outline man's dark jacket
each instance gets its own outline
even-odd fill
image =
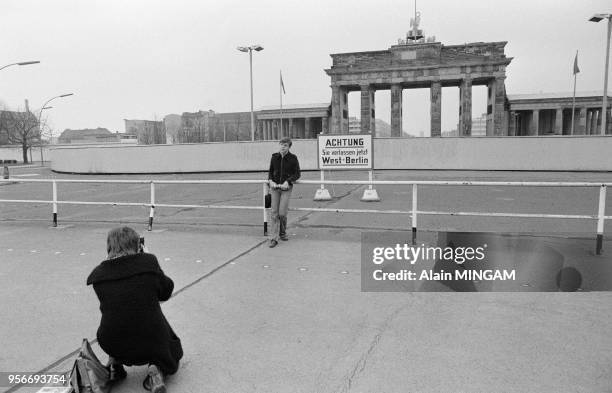
[[[271,180],[280,185],[286,181],[291,185],[300,178],[301,173],[297,156],[288,151],[283,157],[280,152],[272,154],[269,171],[268,179]]]
[[[163,314],[159,302],[169,300],[174,287],[173,281],[165,275],[154,254],[140,253],[104,261],[94,269],[87,279],[87,285],[92,284],[99,301],[102,314],[100,325],[97,331],[97,337],[101,348],[109,355],[125,365],[133,365],[156,364],[164,374],[172,374],[176,372],[183,352],[180,340],[174,332]]]

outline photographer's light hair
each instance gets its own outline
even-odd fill
[[[107,238],[107,251],[109,259],[117,258],[122,256],[134,254],[138,253],[139,249],[139,236],[136,231],[129,227],[118,227],[109,231]]]
[[[281,139],[280,138],[279,144],[288,144],[289,147],[293,146],[292,145],[292,141],[289,137],[285,137]]]

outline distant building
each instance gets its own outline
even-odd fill
[[[480,117],[476,118],[472,117],[472,123],[471,136],[487,136],[487,114],[483,113]]]
[[[173,114],[165,116],[163,120],[164,126],[166,133],[166,142],[171,144],[178,143],[178,134],[181,127],[181,115]]]
[[[376,137],[391,137],[391,128],[390,124],[381,119],[376,118],[375,123]],[[361,133],[362,129],[361,120],[355,117],[349,117],[349,133]]]
[[[198,143],[209,142],[211,141],[210,136],[211,134],[210,129],[209,118],[214,115],[214,111],[200,111],[192,113],[184,112],[181,116],[181,123],[177,135],[177,140],[174,142],[181,143]]]
[[[125,125],[125,133],[131,135],[136,135],[137,137],[138,144],[166,144],[166,133],[163,121],[141,120],[134,120],[124,119]]]
[[[118,133],[111,133],[107,128],[98,128],[94,129],[79,129],[75,130],[67,129],[62,132],[58,139],[58,144],[89,144],[112,143],[120,142],[120,137]]]
[[[212,115],[209,119],[209,125],[210,129],[209,136],[211,142],[220,141],[228,141],[251,140],[250,122],[251,122],[250,112],[214,113]]]
[[[361,133],[361,120],[355,117],[349,117],[348,121],[349,125],[348,130],[349,134],[356,133]]]

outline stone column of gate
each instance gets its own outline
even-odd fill
[[[555,113],[555,117],[554,134],[557,135],[562,135],[562,129],[563,131],[562,123],[563,119],[562,114],[562,108],[556,108]]]
[[[272,133],[271,124],[269,120],[266,120],[267,140],[272,140],[274,139]]]
[[[535,109],[536,110],[532,110],[532,117],[530,126],[529,135],[534,136],[535,134],[535,136],[539,135],[539,110]]]
[[[343,133],[345,123],[343,115],[346,108],[346,94],[345,89],[339,86],[332,86],[332,116],[331,133],[336,134]]]
[[[391,137],[401,137],[402,135],[402,88],[400,84],[392,84],[391,87]]]
[[[360,85],[361,89],[361,133],[370,133],[374,138],[375,134],[375,104],[374,99],[375,91],[372,86],[368,84]]]
[[[441,88],[441,83],[437,81],[432,83],[430,89],[430,117],[431,137],[441,137],[441,97],[442,93]]]
[[[587,108],[582,106],[579,110],[579,120],[578,125],[575,131],[576,131],[575,134],[580,135],[585,135],[586,131],[586,122]]]
[[[593,116],[594,114],[592,110],[589,110],[587,107],[586,124],[585,135],[591,135],[592,133],[592,126]]]
[[[506,134],[504,127],[504,106],[506,97],[505,92],[505,77],[496,77],[494,85],[494,94],[493,117],[493,135],[497,136],[501,136]]]
[[[469,78],[465,78],[461,81],[460,88],[460,108],[459,125],[458,136],[471,136],[472,120],[472,80]]]

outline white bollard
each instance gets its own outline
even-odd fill
[[[365,191],[364,189],[363,197],[362,195],[361,201],[368,202],[376,202],[380,201],[380,199],[376,190],[374,189],[372,184],[371,183]],[[373,172],[371,169],[369,172],[369,181],[372,182],[373,180]]]

